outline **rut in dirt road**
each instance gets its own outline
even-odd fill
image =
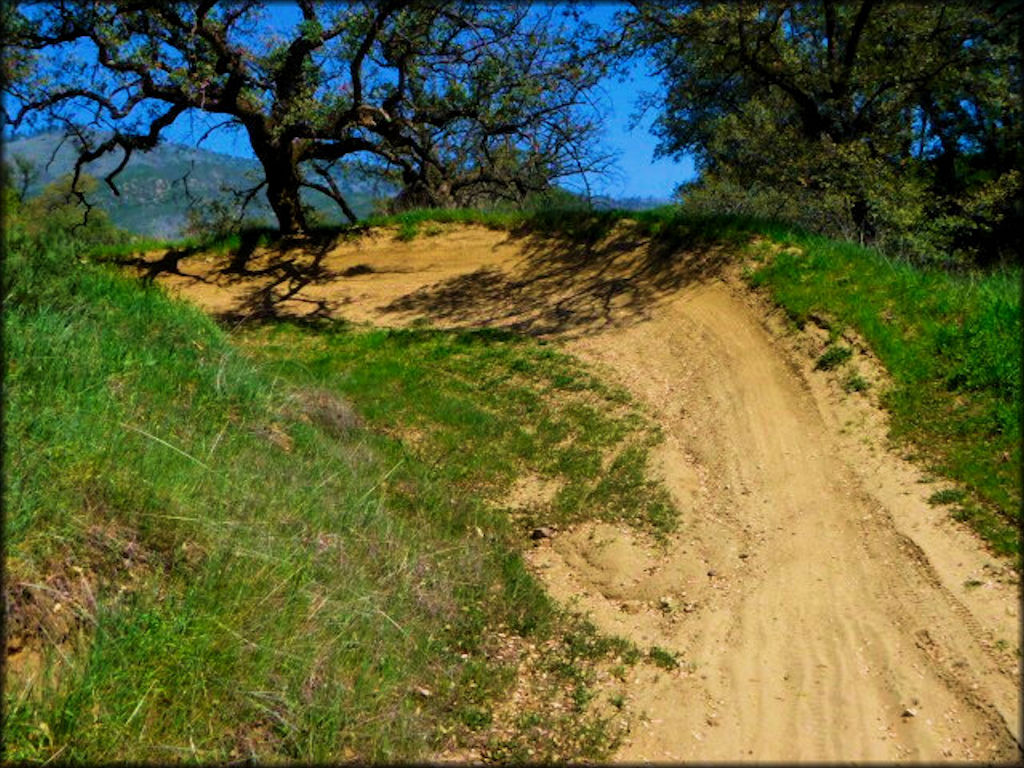
[[[840,445],[830,437],[802,376],[787,365],[749,309],[721,283],[687,288],[642,324],[575,342],[573,352],[603,365],[652,408],[667,431],[666,478],[682,508],[682,529],[672,544],[702,567],[676,568],[678,579],[664,579],[678,553],[660,562],[638,540],[617,560],[615,579],[597,578],[587,568],[618,535],[607,531],[570,536],[533,559],[554,594],[567,600],[584,593],[582,604],[606,630],[669,647],[689,663],[681,674],[646,675],[634,688],[635,701],[649,716],[617,757],[626,760],[1011,760],[1016,758],[1017,671],[1011,655],[993,651],[992,637],[940,583],[917,546],[896,531],[890,513],[842,458]],[[640,589],[651,578],[674,601],[691,609],[679,620],[659,619],[623,604],[608,583]]]

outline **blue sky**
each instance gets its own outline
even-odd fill
[[[622,173],[602,192],[618,197],[669,197],[679,183],[693,179],[696,175],[692,158],[686,158],[681,161],[665,158],[654,160],[653,155],[657,141],[649,130],[656,114],[649,110],[636,128],[630,129],[630,115],[635,112],[637,95],[644,91],[658,91],[658,81],[646,74],[643,67],[638,64],[633,69],[628,80],[621,84],[611,79],[605,83],[613,110],[608,116],[606,127],[606,140],[608,145],[620,153],[619,164]]]

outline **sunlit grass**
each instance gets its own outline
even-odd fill
[[[655,437],[625,398],[549,347],[501,333],[373,332],[271,326],[245,331],[243,355],[210,319],[162,293],[80,261],[73,241],[10,239],[5,269],[5,475],[8,635],[21,649],[8,657],[4,734],[7,759],[37,761],[417,760],[445,746],[486,737],[490,713],[516,677],[515,660],[494,658],[501,635],[529,642],[593,636],[593,628],[566,621],[526,569],[520,554],[532,524],[600,516],[626,517],[656,532],[674,524],[659,490],[642,478],[643,450]],[[493,754],[520,754],[526,743],[551,759],[604,756],[614,741],[585,709],[546,719],[548,743],[524,728],[492,744]],[[531,470],[575,491],[556,504],[514,509],[502,500],[514,477]],[[607,450],[621,442],[634,446],[632,456],[601,480],[595,470]],[[570,657],[568,685],[585,687],[584,660],[556,642],[551,658]],[[40,665],[23,663],[38,650]]]

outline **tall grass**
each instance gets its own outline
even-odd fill
[[[486,737],[492,707],[516,678],[516,658],[495,652],[509,635],[532,641],[593,636],[585,626],[567,624],[528,573],[519,554],[530,520],[487,500],[508,486],[518,460],[556,439],[591,430],[579,451],[564,449],[539,469],[580,491],[550,515],[581,515],[588,495],[609,515],[629,492],[644,494],[655,525],[669,525],[656,490],[635,476],[645,439],[638,417],[625,410],[623,425],[581,405],[564,415],[553,398],[576,389],[600,389],[578,369],[562,372],[538,393],[522,381],[506,388],[500,418],[492,418],[478,384],[489,375],[495,387],[536,367],[552,378],[561,361],[543,348],[486,336],[318,333],[294,328],[271,329],[259,362],[239,353],[207,316],[82,259],[73,240],[33,240],[11,233],[4,273],[6,577],[4,597],[9,646],[4,715],[5,757],[17,761],[415,760],[444,746],[482,739],[492,754],[526,754],[526,744],[548,759],[606,755],[610,732],[584,708],[546,717],[545,737],[523,730]],[[615,485],[601,489],[596,469],[608,447],[624,441],[637,446]],[[582,661],[573,656],[569,674],[550,668],[555,687],[583,686]],[[453,384],[429,386],[430,366]],[[591,643],[599,654],[616,648]],[[317,358],[326,345],[334,358]],[[415,430],[427,436],[417,449]]]

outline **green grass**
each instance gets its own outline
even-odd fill
[[[928,502],[933,505],[941,505],[957,503],[965,499],[965,493],[959,489],[945,489],[934,493],[930,495]]]
[[[855,392],[866,392],[870,387],[870,382],[857,372],[854,371],[849,373],[842,383],[844,391],[848,393]]]
[[[58,239],[41,242],[10,236],[4,273],[6,578],[7,632],[28,650],[8,657],[4,718],[6,758],[16,761],[339,760],[421,760],[445,745],[482,739],[491,754],[519,754],[527,746],[554,759],[605,756],[613,743],[603,722],[589,714],[587,659],[619,652],[559,613],[527,571],[519,553],[534,522],[566,522],[592,516],[625,518],[659,532],[674,524],[664,493],[641,477],[646,448],[657,438],[621,392],[611,391],[551,347],[499,333],[392,332],[286,326],[246,330],[246,356],[200,312],[98,266],[81,263],[74,242]],[[520,728],[491,744],[487,735],[492,709],[515,679],[515,660],[496,660],[501,636],[541,644],[563,636],[551,655],[569,662],[549,679],[581,708],[550,718],[544,699],[535,702],[557,740]],[[500,502],[512,479],[529,471],[560,485],[548,504],[513,510]],[[41,671],[20,661],[41,653]]]
[[[530,477],[555,490],[552,496],[511,508],[500,506],[524,536],[537,525],[565,525],[591,518],[627,520],[658,535],[671,530],[676,520],[665,490],[645,477],[647,450],[661,438],[623,392],[603,384],[578,363],[549,344],[498,330],[441,331],[429,329],[355,330],[327,322],[317,327],[281,323],[242,330],[237,341],[268,369],[299,388],[332,388],[355,404],[373,427],[404,437],[403,446],[416,460],[430,464],[437,476],[475,496],[502,500],[517,478]]]
[[[649,651],[648,655],[653,664],[664,669],[670,670],[678,668],[679,664],[678,660],[675,654],[659,646],[652,646]]]
[[[812,315],[822,315],[857,331],[869,344],[891,375],[893,384],[883,395],[883,404],[891,411],[891,436],[927,464],[931,471],[960,483],[972,500],[958,515],[973,525],[999,553],[1019,555],[1018,529],[1021,505],[1021,275],[1019,270],[994,273],[960,274],[919,268],[887,258],[877,251],[784,229],[768,232],[780,243],[798,246],[798,251],[784,250],[762,261],[750,274],[752,285],[764,287],[799,326]],[[842,347],[832,346],[819,361],[819,368],[839,365]]]

